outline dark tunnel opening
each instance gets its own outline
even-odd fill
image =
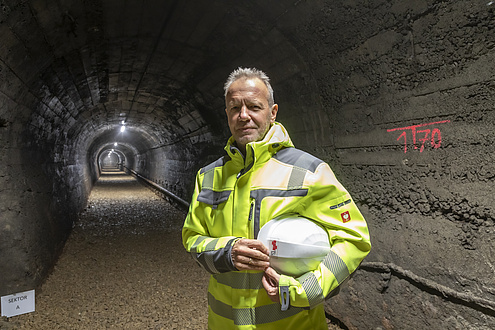
[[[103,171],[118,170],[123,170],[126,165],[126,159],[125,154],[118,150],[114,148],[111,149],[105,149],[99,154],[98,159],[98,166],[99,172]],[[118,147],[118,143],[114,143],[114,147]]]
[[[495,114],[493,103],[495,85],[493,60],[495,49],[495,11],[491,1],[405,1],[399,0],[358,3],[342,1],[253,1],[234,4],[228,1],[73,1],[10,0],[0,3],[0,245],[0,296],[41,287],[50,273],[104,169],[116,168],[155,183],[182,201],[190,201],[196,170],[220,157],[230,135],[224,111],[223,85],[229,73],[239,66],[260,68],[269,74],[280,110],[277,119],[287,128],[295,145],[327,162],[357,202],[369,224],[374,249],[366,261],[384,263],[361,268],[340,294],[327,302],[325,311],[351,328],[387,326],[391,324],[415,327],[418,318],[425,327],[495,326],[492,312],[495,288],[493,273],[494,194]],[[463,294],[477,295],[487,307],[474,309],[456,299],[454,304],[399,280],[385,265],[397,265],[416,275]],[[345,308],[350,300],[359,310]]]

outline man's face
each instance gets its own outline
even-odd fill
[[[275,121],[278,109],[278,105],[269,106],[268,101],[268,90],[264,83],[258,78],[241,78],[232,83],[227,93],[226,100],[226,112],[230,131],[242,152],[245,152],[245,147],[247,143],[261,140],[269,129],[271,124]]]

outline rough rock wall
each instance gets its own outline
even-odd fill
[[[381,327],[386,329],[451,328],[491,328],[495,326],[494,228],[495,132],[495,113],[493,103],[495,92],[494,42],[495,38],[494,6],[489,1],[465,2],[412,1],[346,2],[319,3],[320,8],[302,26],[317,33],[306,41],[299,41],[301,53],[307,52],[308,66],[319,69],[313,71],[325,107],[332,124],[333,138],[319,143],[316,152],[328,161],[359,203],[368,220],[372,238],[373,250],[363,266],[338,296],[327,303],[328,311],[352,329],[367,329]]]
[[[10,127],[6,127],[7,134],[1,134],[0,141],[4,147],[2,151],[0,183],[0,215],[0,259],[2,263],[0,270],[0,295],[19,292],[33,288],[43,280],[51,269],[52,261],[56,259],[61,250],[76,217],[75,210],[79,209],[86,200],[87,188],[84,182],[84,176],[80,175],[80,167],[68,164],[64,166],[54,163],[46,158],[46,149],[38,149],[39,145],[32,145],[25,140],[23,135]],[[54,173],[50,177],[47,173]]]

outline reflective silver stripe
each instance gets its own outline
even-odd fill
[[[289,180],[287,188],[289,190],[297,189],[301,189],[303,186],[304,179],[306,175],[307,171],[305,169],[298,167],[293,167]]]
[[[274,158],[284,163],[295,166],[303,168],[312,172],[314,172],[316,169],[323,161],[315,157],[310,154],[298,149],[290,147],[292,148],[286,148],[282,149],[276,153],[273,157]]]
[[[220,158],[206,166],[201,169],[200,172],[201,174],[211,170],[215,168],[215,167],[219,167],[223,166],[226,162],[230,160],[230,157],[227,155]]]
[[[234,321],[234,324],[239,326],[244,325],[252,325],[269,323],[281,320],[293,316],[302,311],[308,309],[306,308],[291,307],[286,311],[281,311],[281,304],[275,303],[254,308],[241,308],[237,309],[214,298],[212,294],[208,292],[208,303],[211,309],[214,313],[223,317]]]
[[[203,254],[191,252],[191,255],[192,257],[198,264],[200,266],[205,270],[210,273],[216,273],[215,270],[216,270],[214,266],[212,270],[205,258],[205,255]],[[202,260],[200,257],[203,255]]]
[[[213,162],[206,166],[202,168],[201,167],[200,174],[202,174],[206,172],[210,171],[216,167],[216,162],[217,164],[218,160],[214,162]]]
[[[294,165],[295,166],[303,168],[309,170],[313,173],[315,171],[319,164],[323,163],[323,161],[305,152],[304,152]]]
[[[209,272],[215,274],[219,273],[219,272],[215,266],[214,263],[214,254],[212,253],[204,253],[204,262],[206,263]]]
[[[206,253],[197,253],[197,247],[203,242],[210,237],[204,236],[199,236],[191,247],[190,252],[194,260],[207,271],[211,273],[218,273],[218,271],[214,265],[213,260],[213,255]],[[203,250],[206,251],[210,251],[214,249],[218,239],[214,239],[210,242],[209,242]],[[203,256],[203,260],[200,260],[200,256]]]
[[[308,272],[301,276],[297,279],[301,284],[306,294],[311,309],[324,301],[323,291],[319,284],[317,279],[313,272]]]
[[[215,168],[213,168],[205,172],[205,173],[202,184],[202,189],[211,189],[213,188],[214,174]]]
[[[323,263],[334,275],[338,283],[340,284],[350,275],[347,266],[344,262],[335,252],[331,251],[330,251],[325,258],[324,257]]]
[[[211,205],[215,206],[227,200],[229,195],[230,195],[230,191],[221,192],[217,192],[213,191],[215,172],[215,168],[224,166],[230,159],[230,156],[224,156],[204,167],[200,170],[200,174],[204,174],[202,185],[202,189],[198,196],[197,200]]]
[[[215,168],[218,167],[222,167],[230,158],[225,156],[220,158],[214,162],[201,169],[200,172],[201,174],[205,173],[202,184],[202,188],[212,189],[213,188],[214,176]]]
[[[215,253],[208,253],[208,251],[215,251],[215,247],[219,240],[218,238],[214,239],[206,245],[204,249],[205,253],[203,253],[204,259],[204,261],[206,264],[210,273],[219,273],[214,263],[214,259]]]
[[[218,284],[219,283],[230,287],[234,289],[252,289],[257,290],[262,288],[262,284],[261,280],[263,276],[263,272],[254,273],[236,272],[229,272],[225,273],[212,276],[217,280]]]
[[[203,241],[209,237],[205,236],[199,236],[193,244],[190,249],[191,254],[192,253],[196,253],[197,249],[197,246],[203,242]]]
[[[236,270],[231,260],[231,251],[232,243],[236,238],[229,239],[223,247],[216,248],[217,243],[223,239],[219,238],[211,239],[211,238],[204,247],[200,249],[196,247],[191,251],[192,257],[207,271],[213,274],[228,272]],[[200,236],[199,241],[200,237],[204,243],[205,240],[205,236]]]
[[[206,246],[204,250],[205,251],[211,251],[215,250],[215,247],[219,240],[219,238],[218,238],[211,240]]]

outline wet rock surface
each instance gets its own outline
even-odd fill
[[[196,264],[183,248],[181,241],[181,228],[185,213],[157,196],[130,176],[119,172],[103,174],[91,193],[87,208],[81,215],[52,273],[40,289],[36,290],[36,312],[0,319],[0,329],[207,329],[207,286],[209,275]],[[336,326],[329,324],[329,329],[340,329]]]

